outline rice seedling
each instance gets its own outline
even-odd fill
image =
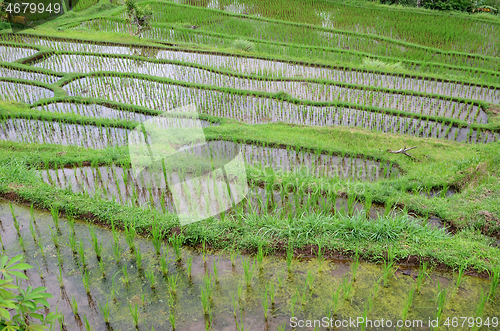
[[[114,235],[114,239],[112,246],[113,253],[116,263],[120,263],[121,260],[122,248],[116,235]]]
[[[177,274],[167,278],[167,280],[169,288],[170,293],[175,297],[177,295],[178,281],[178,276]]]
[[[238,295],[238,302],[240,302],[241,303],[243,299],[243,285],[239,284],[238,287],[237,291]]]
[[[17,215],[16,217],[14,206],[9,201],[9,207],[12,215],[13,221],[14,226],[16,230],[18,236],[21,237],[19,221],[17,219]]]
[[[263,263],[264,254],[263,250],[262,243],[259,243],[258,248],[257,256],[257,260],[258,266],[260,271],[262,271]]]
[[[49,228],[50,232],[50,235],[54,244],[54,245],[57,249],[59,246],[58,236],[57,231],[53,231],[53,230]]]
[[[232,293],[231,296],[233,307],[233,315],[236,319],[237,314],[236,316],[237,308],[237,301],[238,301]]]
[[[76,234],[75,231],[75,220],[70,212],[67,217],[68,223],[70,226],[71,233]]]
[[[173,330],[175,331],[176,330],[176,326],[175,313],[174,307],[172,304],[171,307],[169,311],[169,321],[171,325],[172,329]]]
[[[290,313],[291,318],[295,317],[295,306],[297,302],[299,295],[299,290],[297,289],[295,293],[292,297],[291,300]]]
[[[351,276],[353,281],[356,281],[357,272],[359,267],[360,262],[359,261],[359,257],[357,252],[356,251],[355,259],[354,263],[351,264]]]
[[[436,313],[436,317],[439,321],[440,320],[443,312],[446,298],[446,290],[444,287],[442,290],[438,280],[438,293],[436,298],[436,302],[438,306],[437,309]]]
[[[145,274],[146,276],[149,281],[151,289],[154,290],[156,289],[156,281],[154,273],[154,271],[150,269],[145,272]]]
[[[408,293],[407,299],[406,299],[404,308],[403,309],[402,320],[406,320],[408,313],[410,309],[413,304],[414,297],[415,293],[415,289],[413,286]]]
[[[261,294],[262,308],[263,306],[264,316],[264,317],[267,322],[268,315],[269,303],[269,299],[267,289]]]
[[[500,267],[499,265],[495,265],[490,275],[490,289],[488,295],[489,300],[493,300],[493,298],[498,287],[500,280]]]
[[[36,218],[35,220],[34,210],[33,203],[31,203],[30,206],[30,223],[32,223],[36,224]]]
[[[39,240],[38,239],[37,244],[38,246],[41,254],[43,258],[45,258],[45,254],[44,247],[41,241]],[[2,246],[4,249],[3,245],[3,241],[2,244]]]
[[[142,270],[142,255],[140,251],[140,247],[138,245],[134,251],[135,256],[136,260],[136,265],[138,270]]]
[[[249,259],[244,259],[242,260],[242,264],[244,272],[245,280],[247,288],[250,288],[251,286],[252,278],[255,265],[255,261],[252,261],[252,264],[250,264],[250,259],[248,258]]]
[[[90,296],[90,285],[91,287],[89,273],[86,271],[82,273],[82,280],[85,290],[88,296],[89,294]]]
[[[88,228],[91,239],[88,239],[89,242],[95,251],[97,260],[99,261],[101,260],[102,250],[102,243],[99,242],[95,232],[95,230],[93,227],[89,226]]]
[[[171,244],[175,254],[177,261],[178,262],[182,261],[182,252],[181,248],[182,246],[183,240],[181,236],[176,234],[173,234],[169,239],[170,244]]]
[[[313,286],[315,278],[314,274],[309,270],[308,270],[306,278],[305,285],[304,289],[307,290],[308,288],[311,293],[313,290]]]
[[[278,272],[276,275],[276,276],[280,290],[283,286],[283,278],[281,274],[281,272]]]
[[[192,277],[192,267],[193,257],[189,257],[186,261],[187,270],[189,279],[193,278]]]
[[[232,247],[230,254],[230,258],[232,267],[234,268],[235,266],[235,262],[238,255],[238,252],[233,248]]]
[[[343,278],[341,286],[342,287],[343,297],[344,301],[347,301],[351,295],[353,286],[353,281],[348,278],[347,276]]]
[[[481,317],[482,317],[484,313],[484,309],[486,304],[488,300],[488,294],[485,294],[482,290],[481,292],[480,301],[479,301],[477,306],[476,309],[476,318]]]
[[[78,303],[74,296],[73,295],[70,301],[70,304],[73,314],[78,317],[79,315],[78,307]]]
[[[320,242],[318,241],[317,259],[318,263],[318,272],[322,273],[322,268],[324,260],[324,258],[322,250],[322,246]]]
[[[105,264],[104,259],[100,259],[98,262],[99,268],[101,272],[103,278],[107,277],[106,276],[106,268]]]
[[[90,324],[86,316],[84,314],[83,318],[85,325],[85,330],[88,331],[92,331],[93,329],[90,325]]]
[[[87,264],[86,265],[85,250],[84,245],[82,241],[80,241],[78,249],[78,253],[80,258],[80,264],[82,268],[85,268]]]
[[[129,275],[128,274],[128,270],[125,264],[123,267],[122,265],[122,269],[123,275],[121,278],[122,282],[127,285],[131,284],[130,283]]]
[[[60,273],[56,274],[56,276],[58,280],[59,285],[61,289],[65,287],[63,278],[62,274],[62,270],[60,266],[59,271],[59,272]]]
[[[167,258],[164,256],[163,255],[160,259],[160,265],[162,272],[162,273],[165,278],[168,274],[168,265]]]
[[[202,242],[202,257],[204,264],[205,265],[206,265],[207,259],[208,255],[207,257],[207,252],[206,243],[204,239]]]
[[[460,265],[457,277],[455,284],[455,289],[458,290],[460,286],[463,281],[464,274],[465,270],[465,267]]]
[[[113,275],[112,279],[111,288],[111,296],[114,302],[116,303],[117,299],[116,295],[118,294],[116,289],[115,278],[119,272],[119,271]]]
[[[420,292],[421,289],[425,278],[428,274],[427,273],[427,262],[425,262],[422,264],[422,268],[420,270],[416,280],[416,291],[419,292]]]
[[[129,246],[131,253],[134,253],[135,249],[135,242],[136,230],[134,225],[132,224],[125,224],[124,227],[124,229],[126,241]]]
[[[203,312],[205,316],[208,316],[209,311],[211,302],[210,295],[209,291],[205,288],[207,287],[202,287],[201,290],[200,299],[201,297],[201,303],[203,308]]]
[[[393,254],[391,249],[389,249],[388,252],[388,258],[384,261],[383,270],[383,274],[382,278],[384,287],[387,287],[390,279],[395,276],[394,275],[396,270],[394,266]]]
[[[139,317],[138,308],[138,304],[136,304],[132,306],[132,303],[129,303],[128,307],[134,323],[134,324],[137,329],[139,326]]]
[[[33,221],[30,217],[30,232],[32,235],[33,239],[36,245],[37,239],[37,235],[33,225]]]
[[[59,213],[57,208],[55,207],[51,207],[51,213],[53,222],[57,231],[60,231],[59,224]]]
[[[293,249],[293,245],[290,241],[287,247],[287,250],[286,261],[288,272],[292,271],[291,270],[292,263],[293,257],[293,253],[294,253]]]
[[[24,239],[22,237],[18,237],[19,243],[24,253],[26,253],[26,248],[24,243]]]
[[[98,307],[103,317],[105,323],[109,326],[110,324],[110,312],[109,303],[107,302],[103,305],[100,303],[98,303]]]
[[[266,291],[269,295],[270,301],[271,301],[271,305],[273,308],[275,304],[275,300],[276,290],[274,284],[275,283],[270,282],[267,286],[266,284]]]
[[[218,261],[214,260],[213,263],[213,272],[215,281],[218,285],[219,282],[218,271]]]
[[[153,224],[151,234],[152,232],[152,243],[156,253],[159,256],[161,253],[161,248],[163,241],[164,234],[160,227],[158,223]]]
[[[68,236],[68,244],[71,250],[73,255],[76,255],[78,251],[78,248],[75,235],[73,232],[70,232]]]

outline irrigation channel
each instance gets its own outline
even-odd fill
[[[28,271],[30,285],[47,287],[54,296],[49,303],[63,314],[66,330],[85,330],[86,322],[95,330],[135,330],[135,317],[140,330],[171,330],[173,324],[177,330],[204,330],[207,323],[219,330],[235,329],[236,325],[249,330],[291,330],[289,318],[316,319],[326,316],[337,319],[361,316],[398,320],[402,318],[421,319],[425,326],[429,319],[435,319],[436,311],[445,306],[454,307],[443,315],[443,319],[455,316],[480,316],[494,322],[500,307],[500,300],[486,302],[490,284],[487,280],[466,276],[457,281],[457,276],[428,269],[426,271],[398,266],[388,259],[383,266],[354,261],[317,258],[293,258],[239,255],[230,251],[216,255],[206,250],[181,249],[176,240],[158,245],[148,239],[103,228],[81,221],[58,216],[57,211],[47,212],[0,200],[0,232],[6,252],[10,256],[23,253],[27,262],[37,267]],[[378,328],[389,331],[394,328]]]

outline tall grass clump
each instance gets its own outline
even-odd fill
[[[254,44],[251,42],[247,40],[243,39],[237,39],[232,43],[232,47],[235,49],[240,50],[247,52],[252,52],[255,48]]]
[[[403,70],[405,69],[402,63],[401,62],[391,63],[387,63],[383,61],[366,57],[366,58],[363,59],[362,65],[367,68],[374,69],[395,70]]]

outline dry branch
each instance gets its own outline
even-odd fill
[[[411,155],[407,153],[410,150],[417,148],[416,146],[414,147],[407,148],[405,147],[401,148],[398,150],[394,151],[388,150],[389,153],[398,154],[403,154],[413,159],[415,158]]]

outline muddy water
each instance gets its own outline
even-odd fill
[[[176,264],[173,247],[163,246],[163,257],[156,257],[151,241],[136,237],[135,246],[140,248],[143,270],[137,270],[138,264],[121,233],[117,233],[116,241],[123,250],[117,264],[112,248],[114,240],[111,231],[95,227],[95,234],[103,249],[102,257],[105,278],[97,262],[96,255],[90,244],[88,224],[77,220],[74,225],[77,241],[83,242],[87,266],[82,269],[78,255],[73,256],[68,245],[71,228],[67,219],[60,218],[58,237],[60,246],[56,248],[49,234],[56,231],[51,213],[34,210],[33,225],[36,238],[44,249],[44,258],[30,233],[30,212],[28,207],[14,204],[15,214],[19,222],[26,252],[25,260],[36,267],[27,272],[32,286],[46,286],[55,297],[49,300],[53,310],[56,305],[63,315],[67,330],[83,330],[71,309],[67,299],[75,296],[81,317],[86,316],[94,330],[135,330],[128,306],[137,304],[139,313],[139,329],[172,330],[168,315],[175,314],[176,330],[203,330],[208,317],[204,317],[200,297],[205,275],[210,275],[210,284],[213,289],[212,326],[214,330],[234,330],[237,322],[249,330],[276,330],[283,325],[285,330],[292,330],[289,322],[292,315],[302,319],[319,319],[327,315],[338,320],[361,317],[370,298],[373,303],[367,315],[371,319],[400,319],[410,289],[415,287],[418,270],[399,267],[385,285],[379,280],[383,274],[381,266],[361,262],[356,270],[350,261],[306,259],[293,260],[289,272],[283,258],[264,257],[261,266],[250,256],[234,256],[234,267],[228,254],[203,253],[187,249],[181,251],[183,261]],[[476,317],[476,306],[481,299],[481,291],[488,293],[489,281],[466,276],[459,288],[455,288],[454,276],[448,273],[430,272],[409,310],[408,318],[423,320],[424,330],[430,330],[426,323],[435,316],[438,285],[447,292],[442,320],[456,316]],[[0,204],[1,234],[7,255],[13,256],[22,253],[8,203],[2,200]],[[263,292],[273,284],[276,302],[269,307],[267,322],[264,317]],[[486,303],[483,318],[495,316],[500,308],[498,299]],[[256,264],[247,288],[242,262],[249,259]],[[107,327],[97,305],[109,303],[112,323]],[[58,253],[60,257],[65,288],[61,290],[55,274],[58,270]],[[86,295],[82,280],[82,270],[90,275],[90,296]],[[156,289],[152,290],[144,272],[151,270],[155,276]],[[169,279],[177,278],[176,296],[172,296],[167,284]],[[162,276],[159,260],[164,258],[168,263],[168,278]],[[340,287],[339,298],[335,308],[332,297]],[[122,268],[127,268],[130,282],[126,285]],[[187,260],[192,260],[191,278],[188,275]],[[114,275],[115,302],[112,295],[112,280]],[[217,267],[217,283],[214,271],[214,262]],[[394,328],[377,328],[377,330],[394,330]],[[350,330],[362,330],[359,326]],[[376,291],[373,286],[380,282]],[[237,311],[237,320],[232,314]],[[235,308],[231,297],[235,297]]]
[[[54,83],[61,78],[54,75],[50,75],[29,71],[10,69],[9,68],[0,66],[0,77],[18,78],[19,79],[34,80],[50,84]]]
[[[0,100],[16,101],[30,104],[40,100],[40,99],[51,98],[54,96],[54,92],[46,88],[41,87],[27,84],[4,81],[0,81]]]
[[[443,100],[435,98],[414,96],[395,93],[378,92],[352,88],[348,88],[327,84],[323,84],[299,82],[269,81],[232,77],[196,68],[171,64],[160,64],[134,60],[94,56],[70,55],[55,55],[42,62],[35,64],[35,66],[66,73],[79,72],[88,73],[98,71],[113,71],[143,74],[168,78],[181,81],[247,90],[263,91],[273,93],[284,92],[296,98],[314,101],[341,101],[376,107],[395,109],[408,112],[461,119],[471,123],[487,123],[487,114],[477,106],[455,101]]]
[[[307,125],[330,126],[336,125],[360,127],[385,132],[408,134],[413,136],[446,139],[460,142],[485,143],[497,141],[500,137],[500,133],[480,132],[466,128],[459,128],[436,122],[353,109],[330,106],[321,107],[305,105],[298,105],[273,99],[239,95],[211,90],[203,90],[139,79],[112,77],[102,77],[96,78],[88,77],[71,82],[63,87],[71,95],[99,98],[104,95],[112,101],[143,106],[152,109],[171,111],[177,107],[188,104],[195,100],[198,111],[213,116],[234,118],[249,124],[257,124],[279,122]]]

